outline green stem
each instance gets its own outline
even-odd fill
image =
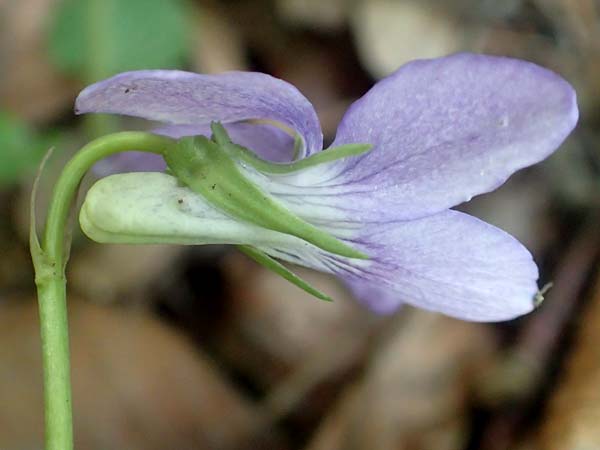
[[[135,150],[158,154],[162,154],[177,143],[172,139],[148,133],[138,132],[121,132],[99,138],[85,145],[66,165],[54,189],[48,213],[43,243],[43,250],[47,253],[47,257],[56,262],[58,267],[63,266],[67,263],[63,259],[63,248],[65,230],[71,206],[75,198],[80,183],[83,177],[92,166],[101,159],[120,152]]]
[[[68,217],[80,183],[84,175],[97,161],[116,153],[131,150],[142,151],[164,155],[176,142],[171,139],[147,133],[135,132],[123,132],[102,137],[91,142],[82,148],[66,165],[55,186],[47,217],[41,248],[32,226],[31,247],[32,257],[36,274],[41,331],[44,378],[46,436],[46,450],[72,450],[73,444],[69,347],[66,299],[66,285],[65,268],[68,258]]]

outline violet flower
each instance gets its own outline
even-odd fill
[[[340,124],[332,147],[355,143],[373,144],[368,153],[313,166],[291,174],[266,174],[240,163],[247,177],[304,220],[369,255],[367,260],[350,258],[331,253],[295,237],[247,223],[218,209],[165,174],[120,175],[91,192],[81,215],[101,222],[94,238],[102,241],[143,242],[132,235],[141,233],[159,242],[250,244],[272,256],[340,276],[362,302],[377,312],[388,313],[405,303],[467,320],[494,321],[510,319],[532,311],[537,288],[538,270],[529,252],[512,236],[480,220],[450,208],[498,187],[515,171],[539,162],[551,154],[574,128],[578,117],[575,93],[569,84],[551,71],[521,60],[472,54],[458,54],[442,58],[410,62],[380,82],[348,109]],[[317,115],[308,100],[290,84],[264,74],[235,72],[213,75],[157,70],[124,73],[85,88],[76,101],[76,112],[117,113],[168,123],[157,132],[171,136],[210,135],[209,124],[215,120],[223,123],[233,142],[253,150],[262,158],[278,162],[306,158],[322,150],[322,134]],[[303,140],[294,155],[294,138],[273,125],[246,123],[247,119],[265,119],[278,122],[293,130]],[[135,208],[135,217],[119,220],[123,210]],[[186,207],[174,209],[175,198]]]

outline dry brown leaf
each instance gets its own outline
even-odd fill
[[[69,270],[69,281],[72,287],[87,298],[97,302],[106,303],[117,302],[138,303],[147,297],[145,294],[159,283],[161,278],[169,277],[178,258],[183,251],[183,247],[170,245],[145,245],[141,246],[123,245],[96,245],[92,244],[73,256],[73,260]]]
[[[3,19],[0,23],[0,65],[2,72],[0,79],[0,98],[2,98],[2,107],[6,108],[29,121],[43,122],[54,118],[58,113],[69,108],[77,93],[79,85],[59,74],[53,67],[46,54],[46,28],[57,0],[21,0],[4,2],[0,7],[0,15]]]
[[[330,0],[326,1],[318,0],[276,0],[277,13],[287,22],[293,26],[302,25],[311,28],[317,28],[327,30],[338,29],[344,25],[348,9],[351,7],[352,0]]]
[[[466,397],[470,380],[477,366],[485,363],[485,357],[494,348],[489,329],[482,325],[463,322],[423,311],[411,310],[407,308],[396,324],[388,340],[377,352],[360,386],[354,388],[341,399],[340,405],[324,423],[309,450],[337,449],[342,450],[463,450],[468,431],[466,419]]]
[[[574,350],[567,362],[565,376],[552,399],[542,427],[539,443],[540,450],[583,450],[599,448],[600,438],[600,378],[600,277],[598,277],[589,304],[583,314],[582,322],[574,341]]]
[[[463,45],[463,31],[455,19],[445,9],[440,7],[440,3],[432,4],[420,1],[372,0],[361,0],[353,12],[351,18],[351,24],[361,58],[367,69],[377,78],[386,76],[406,62],[416,59],[437,57],[458,51]]]
[[[518,173],[509,179],[500,189],[482,196],[478,196],[459,207],[462,211],[494,225],[516,237],[522,243],[535,255],[543,255],[548,245],[555,241],[559,232],[557,221],[551,220],[548,216],[548,210],[551,204],[551,192],[548,188],[548,181],[540,177],[534,177],[529,174]]]
[[[595,48],[600,51],[600,43],[598,39],[600,32],[597,25],[600,21],[600,6],[595,0],[536,0],[535,3],[542,12],[548,17],[559,32],[570,40],[579,47]]]
[[[244,45],[238,29],[220,8],[206,4],[202,7],[199,17],[195,21],[194,43],[192,56],[195,71],[205,73],[217,73],[232,70],[247,70],[247,64]]]
[[[354,358],[364,347],[365,338],[374,317],[353,301],[345,290],[334,277],[293,266],[294,271],[318,288],[335,298],[333,303],[317,300],[275,274],[261,267],[241,254],[233,254],[225,263],[226,268],[223,272],[229,276],[231,285],[232,310],[227,329],[223,329],[217,345],[230,363],[249,375],[262,387],[272,386],[292,376],[296,369],[309,369],[309,384],[317,382],[336,369],[336,362]],[[331,358],[323,357],[331,347],[340,351]],[[302,386],[306,385],[306,374],[302,372]],[[284,388],[285,396],[291,395],[288,388]],[[347,351],[340,350],[342,344]]]
[[[121,449],[125,450],[202,449],[221,449],[248,448],[257,418],[247,403],[225,382],[212,363],[175,332],[153,318],[116,309],[91,305],[70,299],[70,310],[76,446],[88,450]],[[36,306],[32,301],[1,306],[0,313],[0,449],[9,450],[41,448],[43,422],[41,361]]]

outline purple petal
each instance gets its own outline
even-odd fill
[[[404,303],[400,300],[398,292],[392,290],[388,287],[381,284],[371,283],[363,279],[355,278],[351,279],[341,279],[350,290],[355,298],[366,304],[372,311],[378,314],[390,314],[396,312]]]
[[[267,124],[233,123],[224,125],[233,141],[252,150],[262,158],[276,162],[287,162],[293,160],[294,154],[294,139],[287,133],[275,126]],[[161,155],[132,151],[112,156],[101,161],[94,166],[94,172],[99,176],[106,176],[114,173],[137,172],[161,172],[166,169],[166,165]],[[168,125],[156,129],[151,132],[178,139],[185,136],[202,135],[211,136],[210,125]]]
[[[254,151],[257,155],[266,160],[274,162],[291,162],[294,158],[294,139],[287,133],[274,125],[266,124],[240,123],[223,124],[232,141]],[[210,125],[171,125],[155,129],[153,132],[174,138],[180,138],[186,136],[200,135],[211,136]]]
[[[405,65],[392,75],[376,84],[369,92],[350,107],[339,126],[334,146],[350,143],[370,143],[375,146],[370,153],[339,164],[339,172],[313,190],[314,194],[327,193],[333,197],[331,201],[350,211],[359,221],[403,220],[421,217],[441,211],[498,187],[515,171],[543,160],[559,146],[574,127],[578,117],[575,93],[572,87],[555,73],[530,63],[508,58],[469,54],[458,54],[438,59],[416,61]]]
[[[250,119],[268,119],[280,122],[290,127],[304,139],[305,145],[304,157],[322,149],[322,135],[319,121],[312,105],[295,87],[284,81],[262,73],[246,72],[229,72],[217,75],[203,75],[180,71],[144,70],[123,73],[85,88],[77,98],[75,108],[76,113],[96,112],[122,114],[179,125],[197,125],[208,124],[212,121],[233,122]]]
[[[359,273],[342,275],[363,303],[378,312],[389,312],[403,303],[438,312],[465,320],[482,321],[498,321],[511,319],[530,312],[534,307],[533,299],[537,291],[538,270],[530,254],[516,239],[495,227],[463,213],[450,210],[418,220],[366,226],[357,241],[360,247],[372,256],[372,264],[359,269]]]
[[[113,155],[98,162],[93,167],[93,172],[98,176],[102,177],[117,173],[142,172],[163,172],[166,168],[166,164],[164,160],[160,155],[136,151],[130,151]]]

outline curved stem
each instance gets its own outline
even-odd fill
[[[65,268],[68,258],[67,225],[69,214],[81,180],[88,170],[99,160],[116,153],[131,150],[162,154],[173,148],[175,141],[165,137],[139,132],[123,132],[102,137],[91,142],[82,148],[66,165],[55,186],[48,212],[42,245],[40,246],[32,226],[31,250],[36,276],[35,280],[37,284],[43,359],[46,437],[46,450],[72,450],[73,444],[69,350],[66,299],[66,285]]]
[[[87,144],[68,162],[55,186],[47,217],[42,249],[47,253],[47,257],[54,260],[59,267],[67,263],[63,259],[63,250],[65,229],[70,209],[82,178],[93,165],[100,160],[116,153],[133,150],[158,154],[162,154],[167,150],[175,145],[175,141],[166,137],[140,132],[121,132],[99,138]]]

